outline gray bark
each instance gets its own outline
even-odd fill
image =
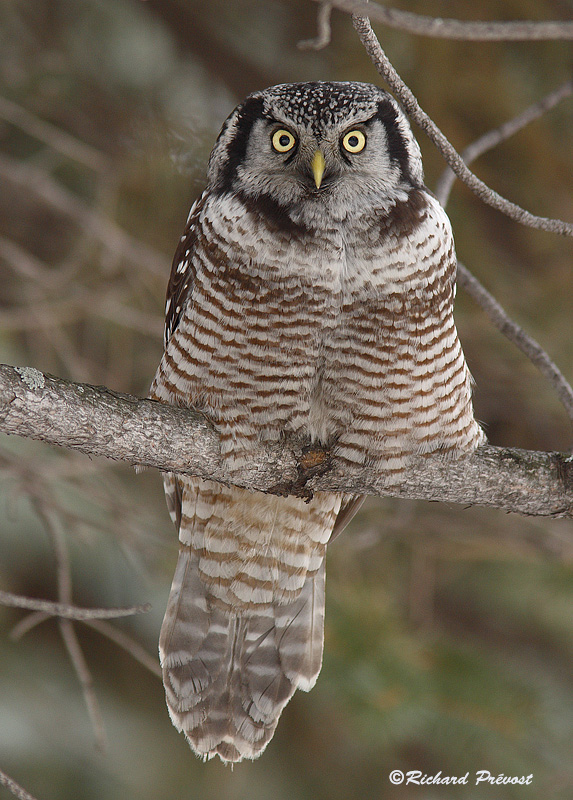
[[[299,440],[290,440],[253,451],[251,462],[238,473],[233,472],[221,457],[217,432],[208,420],[200,413],[114,392],[106,388],[70,382],[44,374],[34,369],[0,365],[0,432],[22,436],[131,464],[185,473],[261,491],[310,497],[313,491],[333,491],[483,505],[536,516],[573,517],[573,457],[566,454],[503,448],[484,445],[471,456],[457,460],[434,456],[420,456],[412,459],[399,485],[387,486],[383,477],[371,467],[345,469],[328,453]]]

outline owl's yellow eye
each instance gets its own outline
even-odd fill
[[[345,150],[351,153],[358,153],[362,151],[366,144],[366,136],[361,130],[351,130],[345,134],[342,140],[342,145]]]
[[[295,136],[290,132],[284,129],[277,129],[272,136],[272,145],[275,150],[280,153],[285,153],[293,149],[296,143]]]

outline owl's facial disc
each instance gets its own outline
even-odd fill
[[[355,219],[374,207],[383,211],[404,200],[411,188],[424,186],[420,152],[403,112],[391,96],[374,86],[350,82],[313,82],[300,84],[284,84],[250,95],[228,118],[213,150],[209,164],[209,186],[218,193],[245,198],[267,210],[273,208],[278,214],[309,226],[318,225],[325,219]]]

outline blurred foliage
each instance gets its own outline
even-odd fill
[[[392,768],[457,775],[484,769],[508,775],[534,775],[533,786],[487,787],[479,796],[570,798],[573,790],[573,579],[570,524],[425,503],[371,500],[330,552],[325,661],[318,684],[309,696],[298,693],[284,713],[274,740],[259,761],[230,769],[197,761],[169,721],[160,680],[97,630],[75,625],[93,679],[107,735],[107,753],[96,752],[82,693],[54,620],[42,623],[17,640],[9,634],[26,614],[0,606],[0,766],[41,799],[279,798],[428,800],[478,797],[470,787],[392,786],[387,777]],[[333,43],[321,52],[299,51],[295,44],[314,35],[317,4],[304,0],[147,0],[2,0],[0,10],[0,348],[3,361],[144,395],[160,358],[163,301],[170,260],[191,202],[202,186],[208,154],[223,119],[247,92],[278,82],[315,79],[379,80],[344,14],[333,12]],[[154,654],[175,560],[176,540],[164,506],[160,477],[25,441],[2,439],[0,454],[0,587],[20,594],[57,599],[56,541],[65,542],[76,604],[110,606],[151,601],[153,612],[114,624]],[[567,79],[571,67],[569,46],[563,43],[471,43],[427,39],[378,28],[382,44],[423,105],[459,149],[511,117]],[[573,356],[570,241],[521,227],[483,204],[458,184],[449,205],[459,255],[521,324],[544,345],[570,379]],[[476,409],[493,444],[566,450],[572,435],[556,398],[526,359],[493,330],[482,311],[460,292],[456,316],[476,385]],[[537,214],[572,219],[572,104],[569,100],[478,161],[475,170],[491,186]],[[393,6],[425,14],[478,19],[570,19],[571,0],[406,0]],[[430,188],[444,164],[430,144],[420,136]]]

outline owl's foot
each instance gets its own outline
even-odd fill
[[[331,455],[330,451],[314,444],[301,447],[297,465],[298,475],[294,481],[288,482],[280,482],[268,489],[269,493],[285,497],[291,495],[304,499],[308,504],[313,498],[313,491],[307,487],[307,483],[316,476],[325,474],[331,467]]]

